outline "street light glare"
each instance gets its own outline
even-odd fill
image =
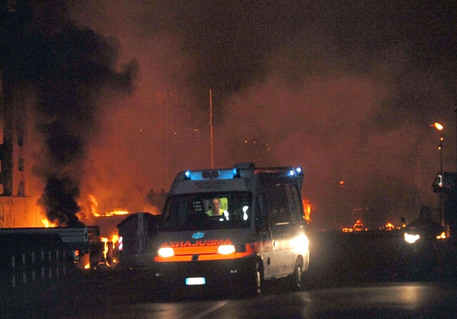
[[[436,122],[435,123],[431,125],[431,126],[436,128],[437,130],[442,131],[444,129],[443,125],[439,124],[441,123]]]

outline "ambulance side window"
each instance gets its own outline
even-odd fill
[[[188,197],[184,200],[180,200],[175,197],[170,197],[166,204],[164,211],[164,215],[162,221],[162,227],[168,228],[169,227],[175,227],[183,225],[185,223],[189,206],[192,207],[192,202]]]
[[[271,184],[266,186],[267,207],[270,219],[272,225],[290,222],[290,212],[288,203],[287,196],[284,185],[279,183],[277,184]]]
[[[171,215],[171,200],[167,201],[163,214],[162,223],[162,227],[170,227],[171,223],[172,216]]]
[[[292,185],[286,185],[286,189],[289,206],[291,212],[292,220],[293,221],[302,221],[304,217],[302,204],[300,198],[298,190],[296,186]]]

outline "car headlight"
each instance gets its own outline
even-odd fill
[[[174,256],[174,252],[173,248],[167,247],[163,247],[158,250],[158,255],[161,257],[166,258]]]
[[[230,254],[235,252],[235,246],[233,245],[220,245],[217,250],[217,253],[225,255]]]
[[[416,242],[416,241],[420,239],[420,235],[416,234],[411,234],[405,233],[404,235],[404,239],[407,243],[412,244]]]

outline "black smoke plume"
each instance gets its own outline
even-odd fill
[[[47,5],[31,3],[15,13],[17,22],[13,37],[9,39],[9,47],[5,60],[5,80],[13,86],[25,86],[33,88],[36,96],[35,110],[35,130],[41,134],[44,142],[44,149],[34,170],[44,179],[46,187],[39,202],[45,209],[49,220],[61,226],[77,226],[82,224],[75,215],[80,209],[77,202],[80,192],[80,177],[87,150],[87,145],[97,126],[96,117],[99,110],[99,100],[102,94],[127,93],[133,91],[133,79],[138,64],[134,61],[125,66],[122,72],[115,70],[118,59],[117,40],[104,38],[90,29],[77,26],[66,18],[64,2],[53,2]]]

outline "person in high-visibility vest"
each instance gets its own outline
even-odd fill
[[[224,215],[224,210],[220,208],[220,199],[218,198],[214,198],[212,201],[212,205],[210,210],[207,213],[207,215],[212,216],[217,216]]]

